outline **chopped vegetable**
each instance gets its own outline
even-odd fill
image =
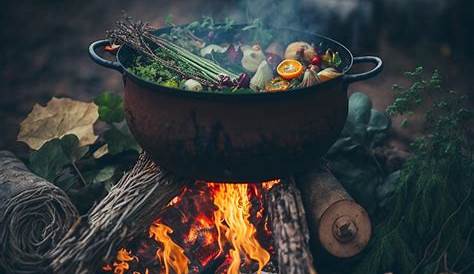
[[[175,88],[178,88],[179,86],[178,81],[177,81],[173,79],[169,79],[169,80],[164,81],[160,84],[167,87]]]
[[[333,68],[326,68],[318,73],[318,77],[319,77],[321,83],[324,82],[325,82],[338,77],[339,76],[343,74],[339,72]]]
[[[314,65],[310,65],[310,67],[305,71],[302,82],[300,83],[299,87],[307,87],[315,85],[321,82],[320,78],[318,75],[318,73],[320,69],[318,66]]]
[[[266,84],[265,89],[266,91],[271,92],[279,92],[288,90],[290,83],[287,81],[280,78],[274,78],[273,80]]]
[[[307,62],[311,62],[312,58],[317,55],[317,54],[314,48],[309,43],[305,42],[294,42],[290,44],[289,44],[286,50],[284,55],[285,59],[291,59],[303,61]]]
[[[257,70],[255,74],[252,78],[250,82],[250,88],[255,91],[259,91],[264,89],[267,82],[268,83],[273,77],[273,73],[271,68],[269,65],[266,61],[262,61]]]
[[[321,57],[319,55],[315,55],[311,60],[311,64],[314,65],[318,66],[319,68],[321,65],[322,60]]]
[[[214,53],[214,52],[219,53],[223,53],[227,51],[228,47],[223,47],[218,45],[212,44],[205,47],[200,50],[200,55],[204,57],[205,57]]]
[[[328,49],[322,57],[322,61],[323,61],[325,66],[328,67],[338,67],[341,65],[342,61],[338,52],[334,53],[331,49]]]
[[[202,85],[197,81],[193,79],[189,79],[184,82],[183,87],[185,90],[199,92],[197,91],[202,91],[203,89]]]
[[[304,70],[304,68],[302,64],[296,60],[288,59],[286,59],[279,64],[277,68],[277,72],[283,79],[290,80],[296,78],[297,78],[303,74]]]
[[[274,38],[270,31],[263,26],[262,22],[258,20],[242,28],[232,25],[232,21],[226,21],[225,25],[215,23],[212,18],[207,17],[202,20],[194,22],[185,26],[176,26],[172,22],[170,32],[156,36],[146,24],[128,21],[120,23],[118,30],[113,31],[109,37],[118,44],[130,46],[141,54],[128,69],[137,76],[152,82],[169,87],[195,91],[208,90],[218,90],[222,92],[233,92],[238,93],[242,90],[257,92],[290,90],[294,88],[309,87],[337,77],[342,74],[337,69],[343,63],[338,53],[320,43],[317,50],[313,45],[318,41],[285,41],[285,34]],[[285,50],[285,43],[289,43]]]
[[[265,60],[265,56],[263,52],[260,47],[256,45],[251,47],[247,45],[241,47],[241,52],[242,50],[243,55],[241,63],[242,63],[242,67],[247,71],[252,72],[256,72],[258,67],[259,66],[261,62]]]

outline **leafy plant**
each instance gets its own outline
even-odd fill
[[[423,77],[423,67],[418,67],[412,72],[406,72],[405,75],[412,83],[411,87],[404,88],[397,85],[393,85],[393,89],[397,95],[394,102],[387,108],[387,113],[391,115],[399,114],[400,115],[407,114],[409,115],[413,113],[414,108],[418,107],[423,101],[422,96],[424,92],[427,97],[441,89],[441,79],[438,71],[435,71],[430,79],[426,80]],[[407,119],[402,119],[402,128],[408,125]]]
[[[394,196],[389,204],[391,209],[388,219],[376,227],[375,235],[370,244],[369,250],[358,267],[356,273],[382,273],[390,271],[396,273],[434,273],[445,272],[472,273],[474,269],[474,241],[472,237],[474,229],[474,197],[473,193],[474,173],[474,148],[467,135],[467,125],[474,119],[473,111],[464,105],[465,98],[454,92],[443,89],[440,74],[436,70],[429,79],[423,78],[423,68],[418,68],[413,72],[406,74],[413,84],[407,88],[396,87],[397,97],[393,105],[387,109],[393,115],[408,114],[417,106],[421,104],[424,96],[432,96],[433,104],[426,116],[426,135],[417,139],[412,145],[413,155],[405,164],[395,184]]]
[[[105,92],[95,98],[94,102],[98,107],[99,119],[107,123],[115,123],[123,121],[124,119],[123,101],[121,97],[109,92]]]
[[[361,92],[354,92],[349,99],[348,117],[340,138],[335,143],[330,149],[326,156],[329,167],[334,174],[341,182],[351,195],[370,213],[374,213],[379,203],[383,203],[387,196],[382,194],[377,197],[376,189],[384,182],[387,175],[385,171],[374,155],[373,149],[382,143],[389,133],[391,121],[387,115],[372,108],[372,103],[369,97],[365,94]]]
[[[31,137],[46,136],[54,136],[45,140],[41,145],[37,146],[39,140],[29,144],[32,149],[28,161],[29,168],[35,173],[62,188],[70,197],[81,213],[85,213],[94,203],[104,195],[135,160],[138,155],[140,148],[129,131],[124,120],[123,102],[121,97],[110,92],[106,92],[95,98],[94,103],[85,103],[67,99],[53,99],[48,105],[48,109],[42,110],[37,106],[29,116],[39,117],[37,113],[39,108],[45,114],[41,116],[41,125],[48,125],[41,128],[44,134]],[[90,136],[94,136],[93,141],[83,144],[79,137],[83,131],[84,126],[90,127]],[[25,128],[38,128],[37,121],[27,118],[21,125]],[[98,116],[103,129],[97,137],[92,130],[92,126],[96,122]],[[72,129],[72,134],[65,134],[57,128]],[[66,117],[61,120],[66,124],[57,123],[57,118]],[[47,115],[49,113],[57,113],[59,110],[59,114]]]

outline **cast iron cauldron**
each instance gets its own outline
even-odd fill
[[[116,54],[116,61],[108,61],[98,56],[96,50],[108,44],[109,40],[102,40],[91,43],[89,53],[93,60],[100,65],[122,72],[125,90],[124,101],[127,122],[133,134],[141,145],[162,167],[178,174],[196,179],[219,182],[240,182],[260,181],[284,177],[314,167],[337,138],[346,120],[348,104],[347,89],[350,83],[373,77],[382,70],[382,62],[380,58],[371,56],[353,57],[350,51],[340,43],[320,35],[292,30],[278,29],[279,36],[286,35],[288,41],[301,40],[323,45],[338,52],[341,57],[343,75],[322,84],[311,87],[276,93],[236,94],[229,94],[206,92],[194,92],[161,86],[140,78],[128,70],[137,54],[134,50],[123,45]],[[357,74],[348,73],[354,63],[366,63],[374,63],[375,67],[368,72]],[[169,28],[156,30],[156,34],[169,33]]]

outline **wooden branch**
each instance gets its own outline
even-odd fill
[[[0,151],[0,273],[41,273],[46,271],[49,262],[45,253],[58,243],[68,230],[78,218],[78,212],[68,197],[62,190],[45,180],[31,173],[22,162],[17,159],[12,153],[5,151]]]
[[[159,169],[147,155],[142,154],[133,169],[125,175],[103,200],[92,210],[88,217],[83,219],[80,223],[71,230],[50,254],[53,259],[51,265],[53,273],[75,273],[79,274],[94,273],[106,262],[111,260],[116,251],[127,242],[138,236],[141,236],[148,231],[150,225],[156,218],[164,207],[176,196],[181,192],[184,185],[184,180],[178,179],[167,172]]]
[[[316,170],[297,178],[298,186],[305,190],[302,196],[305,207],[308,213],[309,226],[311,238],[318,239],[323,247],[332,255],[341,258],[346,258],[354,256],[360,253],[366,246],[371,236],[371,224],[370,219],[366,211],[360,205],[356,203],[337,180],[329,171],[321,170]]]
[[[278,261],[279,274],[316,274],[313,264],[313,259],[308,245],[309,239],[309,235],[306,217],[300,193],[294,184],[294,180],[282,180],[279,184],[275,185],[267,192],[268,210],[271,220],[272,234]]]

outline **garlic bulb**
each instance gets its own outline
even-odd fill
[[[193,79],[189,79],[185,81],[183,85],[184,90],[193,91],[198,92],[203,90],[203,88],[201,84],[197,81]]]
[[[314,65],[312,65],[305,71],[302,82],[297,86],[301,88],[308,87],[318,84],[320,81],[320,79],[318,75],[319,70],[320,70],[318,66]]]
[[[228,47],[225,47],[214,44],[211,44],[205,47],[200,50],[200,55],[204,57],[213,53],[213,52],[220,53],[224,53],[227,51]]]
[[[259,46],[255,46],[253,47],[246,45],[240,47],[243,54],[242,58],[241,63],[244,69],[250,72],[256,72],[258,68],[261,63],[261,62],[265,60],[265,56],[263,52]]]
[[[316,51],[315,50],[309,43],[305,42],[294,42],[290,44],[289,44],[285,52],[284,57],[286,59],[291,59],[298,60],[302,59],[307,62],[311,62],[312,58],[317,55]]]
[[[259,91],[265,89],[265,84],[272,80],[273,76],[273,72],[270,66],[267,62],[268,61],[262,61],[258,67],[256,72],[255,74],[250,81],[250,88],[255,91]]]
[[[336,69],[332,68],[327,68],[321,71],[317,74],[320,80],[320,82],[325,82],[335,78],[343,74],[339,72]]]

